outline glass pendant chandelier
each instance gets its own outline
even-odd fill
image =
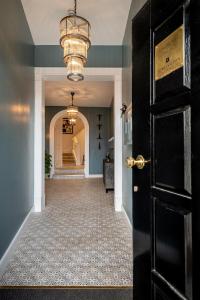
[[[74,9],[71,14],[63,18],[60,22],[60,44],[64,51],[64,62],[67,67],[67,76],[69,80],[75,81],[79,81],[84,79],[83,73],[85,65],[87,61],[87,52],[90,47],[91,43],[89,38],[90,36],[90,25],[88,21],[82,17],[77,16],[77,0],[74,0]]]
[[[72,100],[72,104],[68,106],[67,107],[66,112],[66,116],[69,121],[70,124],[74,126],[75,124],[76,126],[76,123],[78,115],[78,107],[73,105],[74,97],[75,93],[73,92],[71,92]]]

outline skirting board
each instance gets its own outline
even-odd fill
[[[15,235],[7,249],[0,261],[0,276],[2,276],[5,270],[10,258],[12,255],[16,247],[17,240],[19,239],[23,232],[25,228],[25,226],[32,212],[34,212],[34,206],[29,212],[25,219],[24,220],[22,224]]]
[[[103,178],[103,174],[90,174],[85,178]]]
[[[131,229],[132,231],[132,225],[128,216],[123,206],[122,207],[122,211],[124,214],[126,218]]]

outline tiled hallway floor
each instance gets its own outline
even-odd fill
[[[34,286],[38,285],[47,286],[53,285],[64,286],[132,286],[132,233],[125,217],[123,213],[115,213],[113,206],[113,192],[106,194],[103,186],[102,179],[84,179],[82,180],[48,180],[46,184],[46,207],[42,213],[33,213],[30,218],[26,229],[18,242],[17,247],[3,276],[0,280],[0,285],[19,286]]]

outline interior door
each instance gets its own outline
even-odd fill
[[[200,263],[200,186],[199,182],[200,158],[200,144],[199,140],[200,118],[200,40],[199,36],[200,28],[200,1],[162,0],[150,0],[133,20],[133,155],[134,159],[129,159],[129,163],[133,168],[133,227],[134,249],[134,300],[139,299],[143,300],[200,299]]]

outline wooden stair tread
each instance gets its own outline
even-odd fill
[[[62,156],[62,160],[64,164],[75,164],[76,163],[75,158],[73,153],[63,153]]]

